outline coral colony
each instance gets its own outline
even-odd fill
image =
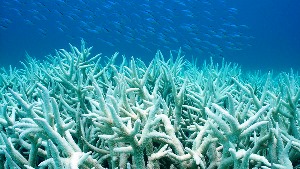
[[[28,169],[38,168],[63,169],[89,168],[100,169],[105,168],[140,169],[147,168],[151,169],[168,168],[222,169],[233,168],[243,169],[250,168],[265,168],[286,169],[299,168],[300,150],[300,77],[294,72],[282,73],[275,77],[270,73],[265,75],[258,72],[244,74],[238,65],[224,62],[217,64],[212,61],[208,63],[204,62],[202,69],[198,69],[196,65],[183,59],[180,49],[176,55],[171,53],[167,61],[159,50],[148,66],[141,60],[133,58],[129,60],[115,53],[111,58],[90,55],[91,48],[87,48],[82,40],[81,50],[71,45],[71,51],[57,50],[55,56],[51,56],[44,62],[28,57],[23,69],[2,70],[0,78],[0,124],[1,128],[0,147],[1,168]],[[116,64],[116,59],[121,62]]]

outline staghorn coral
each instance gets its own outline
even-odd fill
[[[91,57],[90,52],[92,48],[87,48],[83,40],[80,50],[70,44],[70,52],[63,49],[56,51],[55,56],[49,56],[47,61],[41,62],[28,57],[23,69],[2,70],[0,77],[0,123],[1,127],[0,148],[1,168],[93,168],[97,169],[106,168],[183,168],[288,168],[299,167],[300,151],[299,119],[300,99],[300,77],[293,72],[281,74],[273,79],[272,72],[266,75],[256,74],[243,74],[239,65],[223,62],[219,64],[205,62],[201,70],[193,63],[185,61],[180,50],[175,54],[170,52],[170,59],[166,60],[159,50],[148,66],[140,60],[135,59],[127,60],[116,52],[111,58],[101,61],[101,54]],[[114,62],[117,58],[123,59],[119,65]]]

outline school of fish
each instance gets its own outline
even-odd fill
[[[251,45],[251,41],[254,37],[247,34],[249,29],[248,25],[237,23],[238,9],[231,7],[223,0],[135,0],[104,0],[14,0],[1,0],[0,25],[0,31],[4,32],[12,28],[12,25],[28,26],[38,31],[38,35],[46,38],[52,34],[62,34],[71,41],[75,39],[92,39],[104,47],[111,48],[118,50],[133,48],[150,52],[158,49],[167,51],[181,47],[183,51],[215,57],[222,56],[225,51],[240,50]]]

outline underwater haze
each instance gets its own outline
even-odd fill
[[[54,49],[66,49],[71,44],[79,47],[81,38],[85,40],[89,46],[93,46],[93,53],[102,53],[110,57],[116,50],[130,58],[132,56],[140,58],[144,61],[151,61],[158,49],[167,54],[171,50],[177,50],[181,48],[185,54],[185,58],[189,60],[197,59],[199,61],[206,60],[212,57],[215,61],[223,58],[227,61],[236,62],[244,68],[251,70],[278,71],[289,71],[289,69],[300,70],[300,2],[296,0],[266,0],[262,1],[256,0],[233,1],[217,0],[122,0],[113,1],[91,0],[0,0],[0,67],[7,67],[8,65],[19,66],[21,61],[25,61],[25,52],[33,57],[42,59],[49,54],[54,54]]]

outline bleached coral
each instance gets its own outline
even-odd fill
[[[0,77],[0,124],[1,128],[0,147],[0,161],[4,162],[0,168],[114,168],[260,168],[292,168],[299,164],[300,154],[299,114],[300,104],[300,77],[293,72],[280,74],[276,79],[271,73],[265,75],[256,74],[244,75],[238,65],[224,62],[220,64],[204,62],[201,70],[195,64],[185,61],[179,49],[177,56],[170,52],[170,59],[166,60],[159,50],[149,66],[137,59],[127,60],[116,53],[109,59],[102,61],[101,54],[91,57],[90,52],[92,48],[87,48],[83,40],[81,49],[71,46],[71,51],[57,50],[55,56],[49,56],[47,61],[41,62],[29,57],[23,69],[4,70]],[[116,59],[122,59],[120,64],[116,65]]]

